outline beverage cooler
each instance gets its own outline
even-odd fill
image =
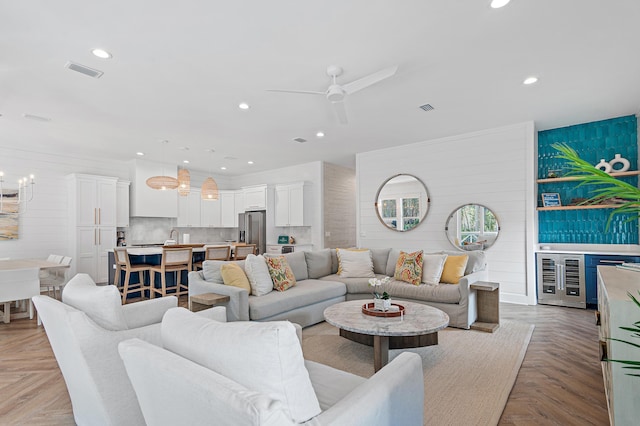
[[[537,261],[537,277],[538,303],[579,308],[586,309],[585,274],[585,262],[584,255],[578,254],[567,254],[537,253],[536,257]]]

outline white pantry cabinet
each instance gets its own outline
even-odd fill
[[[242,191],[220,191],[221,222],[220,226],[231,228],[238,227],[238,214],[244,212],[244,196]]]
[[[116,246],[117,188],[117,178],[79,174],[68,175],[70,235],[72,264],[72,275],[76,273],[88,273],[96,283],[108,282],[108,250]]]
[[[277,185],[275,188],[275,226],[307,226],[308,214],[305,214],[305,199],[304,182],[300,182],[283,185]]]

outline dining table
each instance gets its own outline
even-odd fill
[[[50,271],[55,270],[66,269],[71,266],[67,264],[60,264],[55,262],[51,262],[43,259],[5,259],[0,261],[0,272],[9,271],[13,271],[38,268],[40,270],[46,270]],[[28,316],[32,318],[33,312],[31,297],[40,294],[40,287],[38,283],[37,289],[36,286],[30,291],[28,296],[26,293],[22,294],[29,302],[29,307],[28,311],[6,314],[9,310],[9,302],[15,300],[4,300],[0,303],[4,304],[4,310],[2,316],[3,322],[8,323],[12,319],[24,318]],[[7,274],[0,273],[0,283],[5,287],[12,284],[9,282],[2,283],[2,281]],[[24,300],[23,297],[17,300]]]

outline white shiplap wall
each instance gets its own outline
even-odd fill
[[[535,304],[535,278],[532,274],[533,251],[534,207],[533,152],[535,133],[533,122],[528,122],[509,126],[358,154],[356,158],[356,170],[358,186],[358,246],[363,247],[393,247],[406,250],[423,249],[427,252],[453,248],[446,238],[444,229],[448,216],[461,205],[475,203],[487,206],[497,215],[501,229],[497,242],[487,252],[490,280],[501,284],[501,300],[518,303]],[[401,173],[413,174],[426,184],[431,202],[426,220],[411,232],[398,232],[388,229],[379,222],[374,209],[375,196],[380,185],[389,177]]]
[[[128,180],[129,174],[127,163],[100,159],[92,159],[75,157],[71,155],[51,155],[0,146],[0,170],[4,172],[4,188],[17,188],[17,179],[34,173],[36,182],[33,201],[29,203],[26,213],[20,216],[19,229],[19,239],[0,241],[0,257],[23,258],[46,258],[49,254],[70,255],[68,221],[68,193],[66,176],[72,173],[78,173],[117,177]]]

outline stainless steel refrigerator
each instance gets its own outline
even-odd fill
[[[239,214],[238,223],[239,233],[238,242],[243,242],[249,244],[255,244],[257,249],[257,254],[263,254],[266,250],[266,213],[263,209],[262,211],[250,211]]]

